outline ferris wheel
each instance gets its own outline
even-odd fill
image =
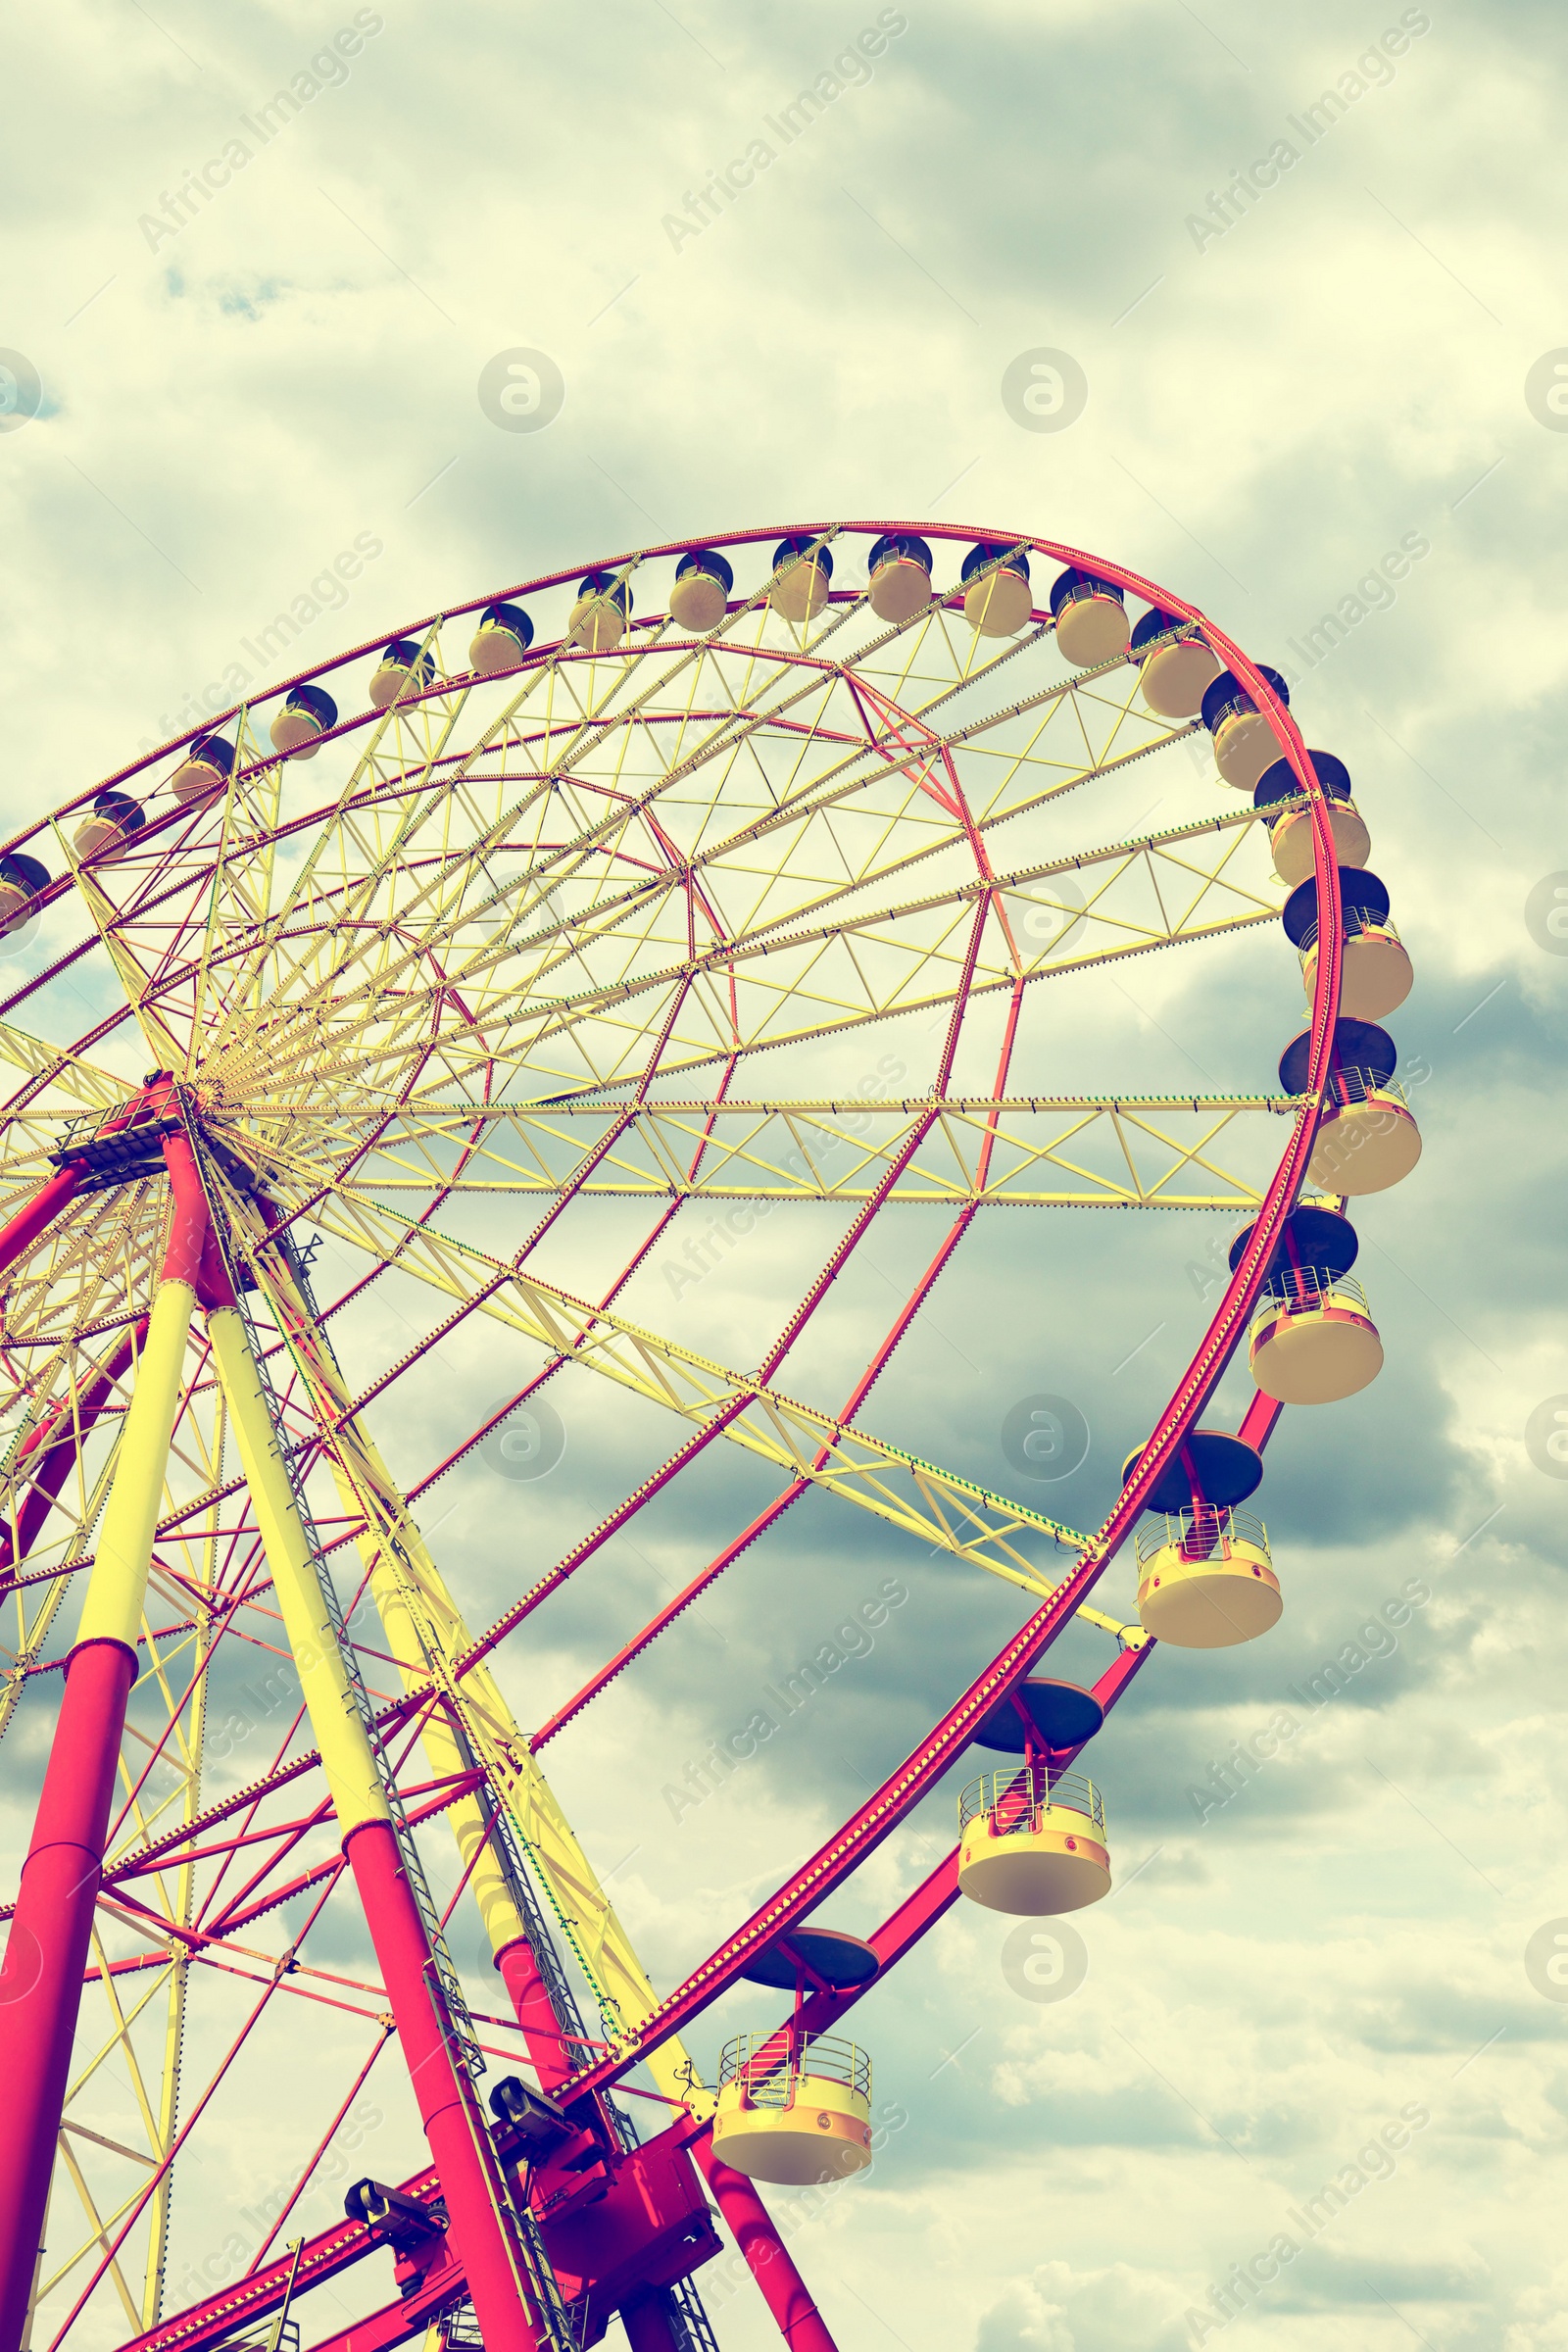
[[[1302,744],[1284,686],[1183,600],[1100,558],[1016,532],[858,519],[637,550],[432,615],[286,682],[68,802],[0,854],[8,1093],[0,1141],[0,1596],[9,1606],[0,1734],[21,1719],[49,1756],[0,1978],[0,2060],[11,2100],[0,2159],[1,2352],[123,2341],[145,2352],[309,2341],[360,2352],[412,2339],[583,2352],[618,2314],[637,2352],[710,2346],[700,2273],[719,2249],[710,2192],[796,2352],[832,2342],[760,2190],[857,2175],[872,2160],[871,2058],[840,2025],[957,1899],[1031,1918],[1088,1905],[1110,1887],[1115,1807],[1080,1763],[1154,1646],[1219,1647],[1266,1634],[1285,1603],[1253,1496],[1279,1411],[1354,1395],[1383,1363],[1348,1209],[1407,1175],[1421,1150],[1387,1029],[1411,977],[1344,763]],[[913,1720],[881,1787],[675,1985],[656,1986],[550,1781],[548,1747],[807,1495],[970,1577],[1012,1586],[1022,1622],[935,1724]],[[978,1218],[1086,1208],[1234,1213],[1224,1298],[1154,1429],[1129,1428],[1121,1496],[1099,1531],[1079,1533],[879,1426],[873,1390]],[[1251,926],[1302,967],[1303,1014],[1272,1091],[1051,1094],[1047,1012],[1131,957],[1200,953]],[[549,1447],[557,1396],[596,1382],[663,1430],[659,1460],[485,1624],[422,1499],[479,1445]],[[723,1447],[739,1447],[772,1490],[644,1624],[602,1621],[600,1664],[530,1726],[505,1695],[509,1646],[636,1516]],[[827,1214],[837,1237],[753,1363],[724,1362],[682,1320],[737,1236]],[[935,1244],[848,1390],[812,1396],[791,1360],[873,1227],[918,1215]],[[457,1446],[389,1459],[399,1386],[454,1336],[482,1331],[508,1393]],[[951,1773],[955,1847],[887,1920],[855,1936],[812,1917]],[[238,2252],[198,2263],[178,2231],[210,2146],[264,2138],[280,2184]],[[427,2143],[380,2152],[327,2227],[307,2228],[371,2084],[402,2070]],[[780,1995],[776,2023],[714,2047],[708,2013],[742,1979]],[[286,1667],[266,1709],[263,1769],[240,1772],[226,1697]],[[346,2328],[311,2292],[373,2257],[374,2309]],[[1257,1393],[1234,1432],[1203,1419],[1243,1343]],[[452,1953],[463,1921],[480,1922],[499,1989],[478,2003]],[[1092,1686],[1042,1670],[1072,1624],[1103,1648]],[[1096,1608],[1094,1589],[1131,1539],[1137,1615]],[[370,1975],[340,1959],[345,1912],[369,1938]]]

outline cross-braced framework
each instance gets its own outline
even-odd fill
[[[0,1134],[6,1676],[0,1729],[50,1759],[7,1952],[0,2033],[25,2113],[1,2189],[6,2342],[207,2346],[306,2321],[336,2345],[342,2308],[305,2297],[390,2245],[400,2289],[352,2338],[359,2352],[441,2327],[450,2341],[583,2347],[618,2310],[639,2352],[712,2343],[693,2277],[716,2249],[695,2159],[798,2352],[831,2339],[751,2183],[712,2155],[713,2090],[681,2037],[757,1955],[801,1927],[957,1760],[980,1719],[1075,1618],[1102,1641],[1108,1707],[1153,1646],[1089,1597],[1224,1371],[1304,1176],[1328,1078],[1340,975],[1338,903],[1326,888],[1303,1095],[1051,1092],[1059,1027],[1130,957],[1181,957],[1279,913],[1254,808],[1217,792],[1201,726],[1155,716],[1125,655],[1072,668],[1043,609],[1004,635],[972,625],[975,585],[1044,556],[1146,600],[1236,672],[1296,771],[1322,886],[1337,870],[1322,788],[1269,683],[1192,607],[1112,564],[1023,535],[920,526],[943,564],[973,541],[989,551],[967,580],[889,621],[863,586],[869,541],[916,526],[859,521],[796,526],[796,552],[822,593],[770,595],[772,529],[710,543],[732,575],[701,631],[671,616],[672,546],[508,589],[515,660],[475,668],[475,604],[412,624],[367,693],[380,641],[293,680],[74,799],[0,858],[23,979],[0,1007],[0,1054],[14,1077]],[[811,1490],[1026,1599],[1019,1631],[838,1833],[673,1989],[656,1988],[542,1768],[540,1751]],[[1081,1535],[879,1427],[870,1392],[978,1217],[1063,1208],[1238,1211],[1253,1232],[1206,1336],[1104,1528]],[[649,1469],[482,1625],[415,1506],[485,1436],[595,1375],[664,1435]],[[773,1493],[647,1624],[607,1624],[595,1672],[531,1729],[514,1720],[498,1672],[524,1624],[720,1441],[761,1466]],[[753,1362],[725,1362],[682,1334],[682,1294],[764,1216],[781,1238],[798,1212],[837,1237]],[[846,1393],[811,1397],[790,1361],[875,1222],[917,1220],[923,1267]],[[392,1465],[375,1440],[411,1374],[485,1322],[508,1389],[459,1446]],[[267,2221],[216,2267],[176,2237],[203,2162],[240,2133],[266,2146]],[[403,2065],[430,2143],[372,2163],[401,2187],[310,2233],[376,2085]],[[933,1925],[957,1891],[953,1856],[868,1940],[884,1970]],[[475,2011],[450,1951],[471,1916],[497,1958],[506,2016]],[[481,2110],[485,2067],[537,2081],[554,2108]],[[797,2021],[820,2032],[858,1995],[807,1970]],[[659,1256],[676,1268],[657,1330],[636,1278]],[[318,2097],[276,2104],[279,2069],[321,2068]],[[289,697],[311,725],[280,755],[269,730]]]

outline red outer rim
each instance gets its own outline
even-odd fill
[[[965,524],[944,525],[850,518],[841,521],[786,522],[699,538],[681,538],[598,559],[585,569],[613,571],[628,564],[683,554],[697,547],[740,547],[792,535],[914,533],[941,542],[998,542],[1088,570],[1182,618],[1203,622],[1205,634],[1218,652],[1220,640],[1200,611],[1130,570],[1064,544],[991,525]],[[56,817],[72,813],[103,792],[142,772],[199,737],[217,732],[258,702],[269,703],[379,650],[397,638],[417,637],[438,623],[573,582],[584,576],[584,566],[576,565],[538,575],[398,625],[269,685],[257,699],[239,701],[97,782],[51,812]],[[44,829],[35,823],[0,845],[0,855],[8,855]],[[936,601],[959,609],[962,599],[960,588],[943,593]],[[540,658],[552,649],[535,641],[529,659]],[[443,679],[427,691],[438,694],[451,684]],[[1238,662],[1225,663],[1248,683]]]

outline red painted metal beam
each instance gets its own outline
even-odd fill
[[[83,1172],[79,1165],[72,1165],[57,1171],[0,1233],[0,1275],[40,1237],[79,1188]]]
[[[73,1654],[0,1975],[0,2073],[6,2084],[7,2123],[0,2139],[0,2347],[15,2352],[22,2341],[34,2278],[92,1924],[126,1702],[135,1670],[134,1655],[118,1642],[92,1642]]]
[[[806,2283],[752,2181],[713,2155],[710,2128],[693,2142],[692,2152],[713,2193],[719,2209],[782,2335],[793,2352],[836,2352],[836,2345]]]
[[[650,2292],[623,2305],[620,2313],[623,2328],[632,2352],[681,2352],[681,2343],[676,2334],[663,2299]]]
[[[1258,1392],[1250,1404],[1237,1434],[1248,1444],[1260,1451],[1264,1448],[1284,1409],[1281,1402]]]
[[[518,1936],[495,1955],[495,1962],[523,2034],[529,2057],[546,2095],[557,2096],[573,2076],[573,2063],[531,1945],[526,1936]]]
[[[148,1317],[141,1315],[78,1392],[74,1409],[71,1397],[62,1398],[23,1446],[14,1477],[20,1478],[29,1467],[32,1474],[17,1516],[15,1548],[10,1525],[0,1527],[0,1597],[13,1581],[3,1570],[24,1563],[78,1454],[80,1438],[84,1438],[107,1406],[117,1384],[137,1356],[145,1341]]]
[[[398,2028],[400,2042],[450,2217],[449,2228],[485,2338],[495,2352],[532,2352],[549,2342],[547,2327],[530,2291],[500,2167],[472,2080],[454,2050],[426,1938],[390,1820],[371,1820],[353,1828],[344,1842]]]

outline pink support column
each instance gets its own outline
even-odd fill
[[[692,2152],[711,2188],[723,2219],[747,2262],[773,2318],[792,2352],[836,2352],[835,2344],[810,2294],[751,2180],[714,2156],[710,2134],[693,2141]]]
[[[0,1273],[4,1270],[42,1234],[77,1189],[83,1172],[79,1166],[72,1165],[58,1171],[0,1233]]]
[[[0,2347],[15,2352],[22,2341],[37,2262],[101,1869],[126,1700],[135,1670],[134,1657],[117,1642],[93,1642],[74,1651],[0,1977],[0,2078],[6,2089],[6,2125],[0,2135]]]
[[[503,2179],[470,2079],[449,2048],[431,1983],[429,1950],[414,1894],[404,1871],[391,1822],[374,1819],[353,1828],[344,1843],[365,1912],[427,2139],[449,2210],[449,2238],[461,2260],[486,2352],[540,2352],[551,2340],[514,2238]]]
[[[497,1953],[495,1963],[506,1986],[543,2090],[551,2096],[571,2078],[572,2066],[544,1982],[527,1939],[519,1936]]]
[[[681,2347],[669,2319],[666,2305],[661,2294],[649,2293],[622,2305],[619,2314],[632,2352],[681,2352]]]

